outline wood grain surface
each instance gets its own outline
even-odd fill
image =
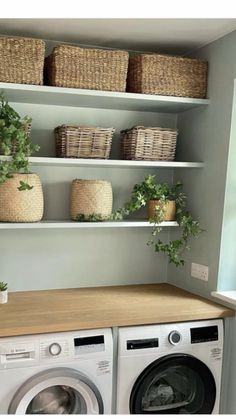
[[[168,284],[150,284],[146,285],[116,286],[103,287],[36,291],[9,293],[9,303],[0,306],[0,337],[64,331],[120,326],[153,324],[219,318],[234,316],[234,311],[228,308]]]

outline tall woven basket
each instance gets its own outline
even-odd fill
[[[45,42],[38,39],[6,37],[0,37],[0,82],[19,83],[37,85],[43,85],[43,74],[45,50]]]
[[[72,181],[71,194],[71,216],[72,220],[82,221],[83,220],[91,220],[92,218],[100,220],[105,220],[111,215],[112,209],[113,198],[112,191],[112,187],[110,182],[101,180],[86,180],[76,179]]]
[[[149,94],[154,94],[172,96],[183,97],[202,98],[206,98],[207,82],[207,61],[204,60],[175,56],[155,54],[140,54],[129,58],[129,65],[127,85],[127,91],[131,92]]]
[[[151,160],[156,161],[161,160],[170,161],[174,160],[175,156],[176,145],[177,137],[177,130],[169,128],[151,127],[135,126],[133,128],[121,131],[121,158],[127,160]]]
[[[115,50],[89,49],[71,46],[62,45],[55,48],[50,56],[46,58],[46,80],[49,85],[63,87],[100,90],[124,92],[126,88],[126,84],[128,65],[128,52],[125,51]]]
[[[36,222],[42,220],[44,205],[43,194],[41,182],[39,176],[35,174],[14,174],[12,178],[10,178],[5,182],[0,185],[0,222]],[[18,188],[20,184],[20,181],[26,182],[33,187],[31,190],[19,191]]]

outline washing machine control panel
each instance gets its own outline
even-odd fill
[[[182,337],[180,332],[176,330],[174,330],[169,333],[168,339],[170,343],[170,344],[175,345],[179,344],[181,341]]]

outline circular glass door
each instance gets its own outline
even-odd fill
[[[86,403],[84,399],[81,394],[74,389],[68,386],[63,386],[55,385],[57,386],[48,387],[40,392],[32,399],[27,408],[26,414],[85,414],[87,413]]]
[[[38,374],[27,381],[24,384],[15,394],[9,407],[8,413],[11,414],[103,414],[103,404],[101,396],[95,385],[86,377],[82,375],[76,370],[67,368],[56,368]]]
[[[136,381],[133,387],[130,398],[130,410],[131,414],[211,414],[214,407],[216,395],[216,389],[214,377],[208,367],[198,359],[194,357],[182,354],[176,354],[161,358],[148,366],[141,374]]]

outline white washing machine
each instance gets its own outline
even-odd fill
[[[0,414],[110,414],[112,401],[112,368],[113,346],[112,334],[110,329],[81,331],[5,338],[0,338]]]
[[[119,328],[118,348],[117,414],[219,414],[219,407],[223,346],[223,322],[220,318],[216,320],[204,321],[132,327]]]

